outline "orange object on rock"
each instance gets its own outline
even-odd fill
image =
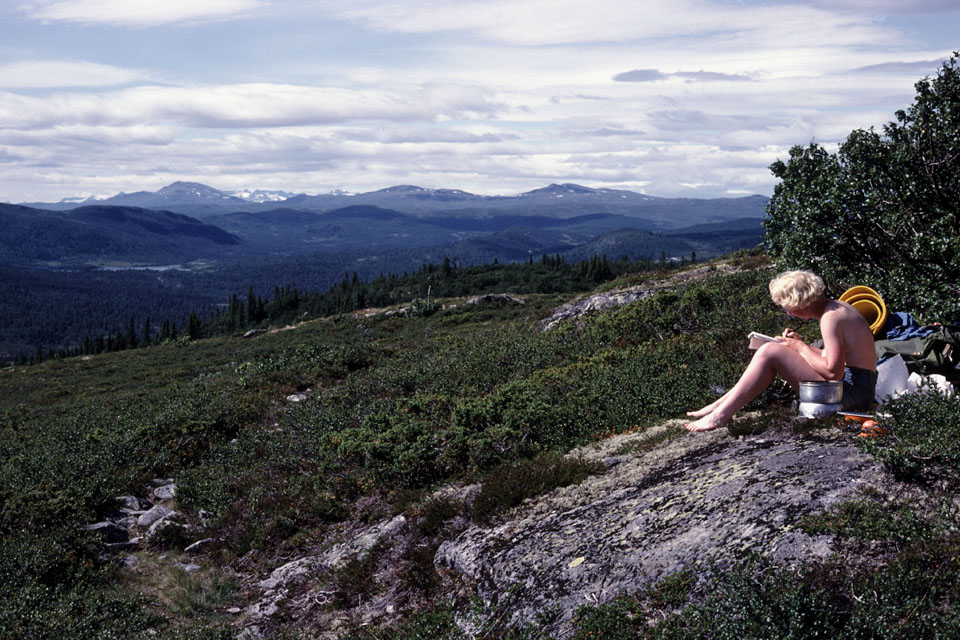
[[[873,420],[867,420],[862,423],[861,430],[859,437],[876,438],[887,434],[889,432]]]

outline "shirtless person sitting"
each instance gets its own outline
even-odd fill
[[[824,346],[822,351],[806,344],[794,330],[788,329],[774,342],[765,343],[757,350],[750,363],[734,387],[714,402],[687,415],[698,420],[685,425],[689,431],[703,431],[716,428],[730,421],[735,412],[759,395],[779,374],[797,392],[801,380],[844,380],[842,406],[844,410],[866,410],[873,400],[877,375],[873,334],[863,316],[849,304],[824,296],[824,282],[817,275],[804,271],[790,271],[779,275],[769,283],[772,300],[798,319],[818,319]]]

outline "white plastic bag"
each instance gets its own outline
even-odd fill
[[[909,375],[907,392],[914,393],[925,393],[931,389],[935,388],[949,397],[955,393],[953,386],[943,375],[935,374],[923,376],[915,372]]]
[[[877,370],[878,375],[876,387],[875,398],[879,404],[883,404],[887,399],[896,397],[908,389],[909,372],[901,355],[897,354],[878,365]]]

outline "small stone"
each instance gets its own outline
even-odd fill
[[[122,563],[124,567],[131,568],[137,566],[140,560],[134,555],[129,555],[122,558]]]
[[[214,538],[204,538],[193,543],[188,546],[184,549],[184,552],[189,553],[198,553],[202,552],[208,546],[217,540]]]
[[[293,394],[286,397],[286,401],[292,403],[296,403],[301,402],[306,399],[306,395],[302,393]]]
[[[146,533],[146,538],[150,539],[154,537],[163,530],[169,527],[180,527],[185,529],[187,526],[178,524],[172,521],[174,517],[179,516],[178,512],[173,512],[173,515],[169,517],[155,522],[151,525]]]
[[[202,567],[196,564],[176,563],[176,567],[180,569],[186,573],[193,573],[199,571]]]
[[[138,510],[141,508],[140,503],[140,499],[134,496],[117,496],[115,499],[119,507],[131,510]]]
[[[137,524],[141,527],[149,527],[158,520],[170,518],[171,514],[175,514],[176,512],[168,508],[161,505],[157,505],[138,517]]]
[[[158,487],[152,492],[156,500],[170,500],[175,497],[177,488],[176,485],[171,483],[163,486]]]
[[[115,543],[126,542],[129,537],[127,529],[113,522],[102,522],[93,524],[87,525],[82,528],[98,537],[103,541],[109,543]]]
[[[242,609],[238,607],[231,607],[226,610],[227,613],[235,615],[241,613]]]

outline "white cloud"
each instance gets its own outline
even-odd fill
[[[672,79],[679,79],[685,81],[722,82],[737,82],[752,81],[749,76],[742,74],[731,74],[707,71],[683,71],[664,73],[654,69],[635,69],[630,71],[619,73],[614,76],[613,80],[619,82],[654,82]]]
[[[196,127],[221,128],[269,127],[332,123],[371,119],[394,121],[435,120],[479,114],[491,115],[502,108],[492,101],[488,92],[468,86],[446,85],[421,86],[406,94],[375,90],[364,91],[338,88],[324,88],[271,84],[245,84],[194,88],[146,86],[105,93],[65,93],[39,97],[0,92],[0,126],[41,128],[59,124],[112,125],[116,126],[144,123],[174,123]]]
[[[905,13],[909,14],[924,13],[935,13],[955,11],[959,10],[956,0],[814,0],[813,4],[832,10],[851,10],[872,13]]]
[[[28,16],[47,21],[60,21],[90,24],[103,24],[145,27],[188,21],[228,18],[236,16],[263,5],[262,0],[60,0],[35,3],[28,8]]]
[[[0,64],[0,88],[13,88],[17,89],[32,88],[99,87],[118,85],[145,79],[145,74],[141,71],[82,61],[31,60],[4,64]]]
[[[667,3],[657,0],[605,0],[601,6],[579,0],[541,0],[522,2],[506,0],[332,0],[323,4],[323,9],[339,19],[354,21],[383,32],[422,33],[465,32],[493,42],[523,45],[541,45],[658,40],[679,36],[744,36],[786,46],[798,45],[813,47],[837,43],[860,44],[889,42],[892,32],[879,27],[871,16],[835,12],[799,4],[754,6],[697,0],[677,0]]]
[[[860,7],[860,0],[793,2],[786,0],[607,0],[593,4],[577,0],[160,0],[20,0],[28,5],[20,12],[43,22],[0,24],[1,55],[16,61],[0,65],[0,192],[52,192],[53,196],[152,189],[177,179],[194,179],[225,188],[265,186],[314,192],[337,187],[363,191],[400,183],[462,188],[479,193],[519,192],[554,181],[641,188],[654,195],[686,194],[715,195],[731,192],[768,192],[774,181],[766,167],[794,144],[834,144],[855,128],[882,124],[911,102],[914,81],[934,71],[947,52],[931,33],[943,32],[942,23],[923,31],[922,16],[896,21]],[[76,29],[75,24],[137,27],[225,19],[255,13],[264,20],[219,24],[209,29]],[[104,64],[55,60],[78,55]],[[916,6],[920,0],[901,0],[897,6]],[[238,43],[250,53],[236,60]]]

